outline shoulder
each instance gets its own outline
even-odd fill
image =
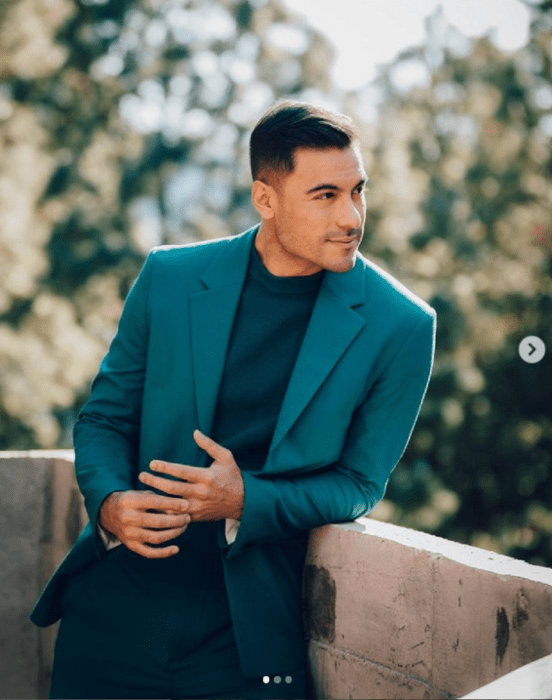
[[[228,248],[241,245],[244,239],[253,234],[255,229],[250,229],[246,232],[233,236],[194,242],[182,245],[165,245],[152,248],[148,256],[156,267],[161,267],[164,271],[175,267],[181,270],[184,266],[196,268],[208,265],[219,253]]]
[[[416,325],[420,321],[433,324],[436,318],[436,312],[426,301],[417,295],[395,277],[374,262],[359,254],[357,260],[357,265],[360,269],[359,277],[363,280],[366,292],[366,301],[359,310],[362,315],[369,314],[378,314],[395,317],[397,321],[403,322],[408,320],[410,324]]]
[[[151,249],[144,266],[150,270],[151,289],[158,289],[161,294],[181,293],[197,291],[212,283],[223,282],[230,283],[245,273],[256,228],[255,227],[235,236],[196,242],[185,245],[161,246]]]

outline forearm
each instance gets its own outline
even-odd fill
[[[74,430],[75,466],[76,476],[93,528],[97,525],[98,512],[102,502],[112,491],[123,491],[136,488],[138,446],[149,330],[147,304],[153,255],[149,255],[125,302],[117,332],[93,382],[89,399],[79,414]]]
[[[301,530],[309,529],[329,523],[350,521],[367,513],[374,507],[383,495],[385,484],[362,482],[336,464],[325,471],[287,478],[283,477],[269,478],[253,475],[244,471],[245,505],[235,543],[228,554],[233,556],[243,548],[285,538]]]
[[[320,471],[303,473],[288,477],[271,474],[259,475],[244,472],[244,505],[239,532],[227,555],[234,556],[246,547],[283,538],[293,534],[298,530],[313,528],[327,523],[353,520],[369,512],[383,496],[391,473],[404,452],[418,415],[428,383],[433,359],[434,319],[426,318],[417,324],[379,379],[370,387],[363,401],[352,416],[339,460]]]
[[[84,417],[78,421],[74,431],[75,469],[77,481],[84,498],[86,510],[93,526],[97,525],[100,506],[108,495],[115,491],[124,491],[136,488],[136,447],[123,435]]]

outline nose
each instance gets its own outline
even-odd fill
[[[338,212],[337,224],[340,228],[349,230],[359,228],[362,223],[362,211],[357,207],[357,203],[350,197],[344,197]]]

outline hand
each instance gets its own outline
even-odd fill
[[[187,503],[181,499],[158,495],[151,491],[129,491],[112,492],[103,502],[99,514],[99,522],[102,527],[114,535],[129,549],[147,558],[164,558],[178,554],[178,546],[152,547],[153,544],[160,544],[176,537],[185,531],[191,519],[187,511]]]
[[[178,482],[145,472],[140,473],[139,478],[141,482],[164,492],[184,499],[188,506],[187,511],[193,521],[210,521],[228,518],[240,519],[242,513],[244,500],[244,488],[240,470],[231,452],[197,430],[193,434],[196,443],[214,459],[213,463],[207,468],[190,466],[155,460],[150,463],[150,468],[155,472],[169,474],[178,478]]]

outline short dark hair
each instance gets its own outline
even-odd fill
[[[252,132],[250,142],[250,163],[253,180],[262,180],[267,183],[271,174],[278,176],[292,172],[294,168],[294,153],[297,148],[316,149],[340,148],[345,149],[352,145],[358,138],[353,122],[348,116],[330,111],[304,102],[284,101],[270,108],[260,119]]]

